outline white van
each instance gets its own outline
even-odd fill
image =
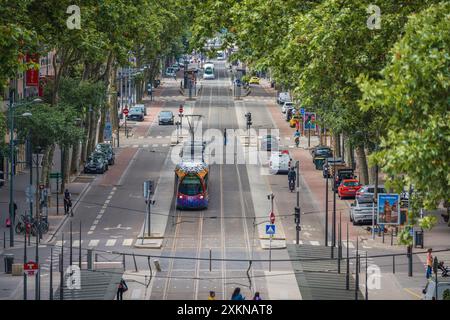
[[[435,282],[431,277],[423,291],[424,296],[423,296],[422,300],[436,300],[436,284]],[[450,296],[450,282],[448,281],[442,281],[444,280],[438,278],[438,286],[437,292],[438,296],[438,300],[443,300],[444,298],[444,291],[445,293],[448,289],[448,293],[445,294],[449,296]]]
[[[204,67],[203,79],[215,79],[214,72],[214,64],[212,63],[206,63],[205,62]]]

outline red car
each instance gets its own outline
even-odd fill
[[[349,197],[354,198],[355,198],[357,192],[362,186],[357,179],[344,179],[341,183],[338,188],[338,192],[339,198]]]

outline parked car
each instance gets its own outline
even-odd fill
[[[165,76],[166,75],[168,77],[174,77],[176,73],[175,74],[175,70],[171,67],[170,67],[166,68]]]
[[[316,154],[320,156],[323,156],[327,158],[332,157],[332,153],[332,151],[330,147],[323,145],[319,145],[314,147],[313,147],[310,152],[313,158]],[[331,155],[327,156],[324,156],[327,154],[331,154]]]
[[[269,151],[278,150],[278,145],[279,137],[270,135],[265,135],[267,136],[263,136],[261,140],[261,147],[260,149],[264,151]]]
[[[372,224],[373,214],[376,214],[376,212],[374,213],[372,204],[370,203],[359,203],[359,202],[355,200],[355,202],[351,204],[350,215],[350,221],[354,224],[352,225],[368,224]],[[375,218],[375,224],[376,222],[376,216]]]
[[[278,95],[277,99],[277,103],[281,105],[285,102],[290,101],[291,101],[291,98],[289,93],[287,92],[280,92]]]
[[[143,121],[144,119],[144,114],[143,110],[139,107],[132,107],[129,111],[128,117],[127,115],[128,120],[137,121]]]
[[[292,102],[291,101],[287,101],[283,103],[281,110],[282,113],[286,113],[287,109],[292,108],[290,109],[294,108],[294,106]]]
[[[343,199],[344,198],[355,198],[357,192],[361,187],[361,185],[358,180],[354,179],[343,179],[338,188],[338,194],[339,198]]]
[[[112,145],[108,143],[100,143],[96,145],[95,151],[101,152],[105,154],[108,161],[108,165],[114,165],[115,161],[115,154],[113,150]]]
[[[107,162],[104,161],[104,158],[91,156],[85,164],[84,167],[84,173],[99,173],[103,174],[107,169]]]
[[[94,159],[98,159],[102,161],[105,165],[105,170],[107,171],[109,168],[108,159],[106,154],[102,152],[97,151],[93,151],[90,157]]]
[[[134,108],[139,108],[143,113],[145,117],[147,114],[147,109],[144,104],[137,104],[132,107]]]
[[[336,158],[330,157],[328,158],[327,158],[324,166],[323,167],[323,178],[330,178],[332,177],[331,172],[331,168],[333,165],[334,164],[339,165],[343,165],[344,163],[343,159],[341,158]]]
[[[288,151],[286,149],[285,151],[273,152],[270,159],[269,164],[270,172],[273,174],[281,173],[285,173],[287,174],[291,166],[292,159],[291,158]]]
[[[249,83],[250,84],[258,84],[260,83],[260,79],[257,77],[254,76],[250,78]]]
[[[180,67],[178,63],[174,63],[172,66],[172,67],[176,73],[177,72],[180,70]]]
[[[170,111],[164,110],[160,112],[158,116],[158,121],[159,125],[165,124],[169,124],[173,125],[174,123],[174,116],[172,112],[173,111]]]
[[[357,200],[361,203],[365,202],[372,203],[375,189],[375,185],[364,185],[357,191],[356,196],[356,200]],[[384,187],[384,185],[379,185],[378,188],[378,193],[386,193],[386,191]]]
[[[338,188],[343,180],[348,179],[355,179],[358,177],[354,175],[354,171],[352,168],[348,167],[344,164],[344,166],[339,168],[339,170],[336,166],[336,172],[334,175],[333,170],[333,165],[331,168],[331,175],[336,177],[335,178],[335,182],[333,186],[332,187],[333,191],[338,192]]]

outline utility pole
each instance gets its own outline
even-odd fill
[[[329,165],[326,173],[326,177],[325,200],[325,246],[328,246],[328,190],[329,186],[328,182],[329,176]]]
[[[300,221],[300,208],[299,189],[299,162],[297,159],[296,164],[296,176],[297,174],[296,180],[297,184],[296,197],[295,218],[296,228],[296,244],[299,245],[300,237],[301,226]]]
[[[333,188],[333,209],[332,228],[332,243],[331,258],[334,258],[334,249],[336,245],[336,167],[335,152],[333,152],[333,159],[334,157],[333,166],[333,180],[332,184]]]
[[[26,224],[25,226],[25,230],[24,237],[25,235],[24,242],[24,266],[27,262],[27,230],[28,228]],[[23,278],[23,300],[27,300],[27,275],[24,271]]]

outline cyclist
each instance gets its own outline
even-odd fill
[[[71,195],[67,188],[64,193],[64,210],[65,214],[68,214],[72,205],[71,199]]]
[[[288,177],[289,187],[291,186],[291,181],[293,186],[294,184],[295,186],[296,177],[296,173],[293,167],[291,168],[290,169],[288,173]]]
[[[300,133],[298,129],[297,129],[295,133],[294,134],[295,141],[297,148],[299,144]]]

